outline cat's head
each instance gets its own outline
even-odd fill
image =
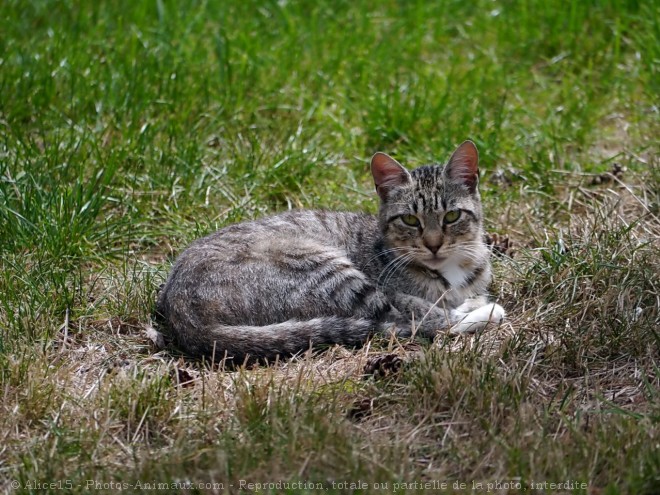
[[[478,150],[472,141],[465,141],[455,151],[445,166],[433,165],[420,167],[410,172],[392,158],[383,153],[376,153],[371,160],[371,169],[377,192],[381,199],[380,214],[380,224],[387,246],[395,256],[406,256],[409,262],[435,270],[442,270],[447,263],[465,264],[464,268],[477,264],[485,254],[483,241],[482,212],[478,188]]]

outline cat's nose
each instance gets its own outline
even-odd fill
[[[433,254],[437,254],[438,251],[441,246],[441,244],[439,243],[431,243],[425,242],[424,244],[427,249]]]

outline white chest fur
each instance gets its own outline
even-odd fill
[[[439,268],[444,277],[449,283],[452,288],[456,288],[462,286],[468,278],[470,274],[463,269],[454,261],[450,259],[444,265]]]

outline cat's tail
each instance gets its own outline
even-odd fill
[[[380,330],[382,325],[372,320],[331,316],[302,321],[294,320],[263,326],[242,326],[220,325],[192,331],[177,332],[175,327],[174,336],[179,347],[191,355],[210,359],[214,362],[238,366],[259,361],[274,362],[278,357],[285,358],[306,351],[312,347],[339,344],[351,347],[359,347],[374,333]]]

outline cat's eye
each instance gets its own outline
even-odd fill
[[[414,215],[408,214],[406,215],[401,215],[401,217],[400,217],[404,224],[414,227],[420,227],[420,223],[419,219]]]
[[[461,212],[460,210],[453,210],[446,212],[446,213],[444,217],[444,222],[447,224],[453,223],[457,221],[460,218]]]

